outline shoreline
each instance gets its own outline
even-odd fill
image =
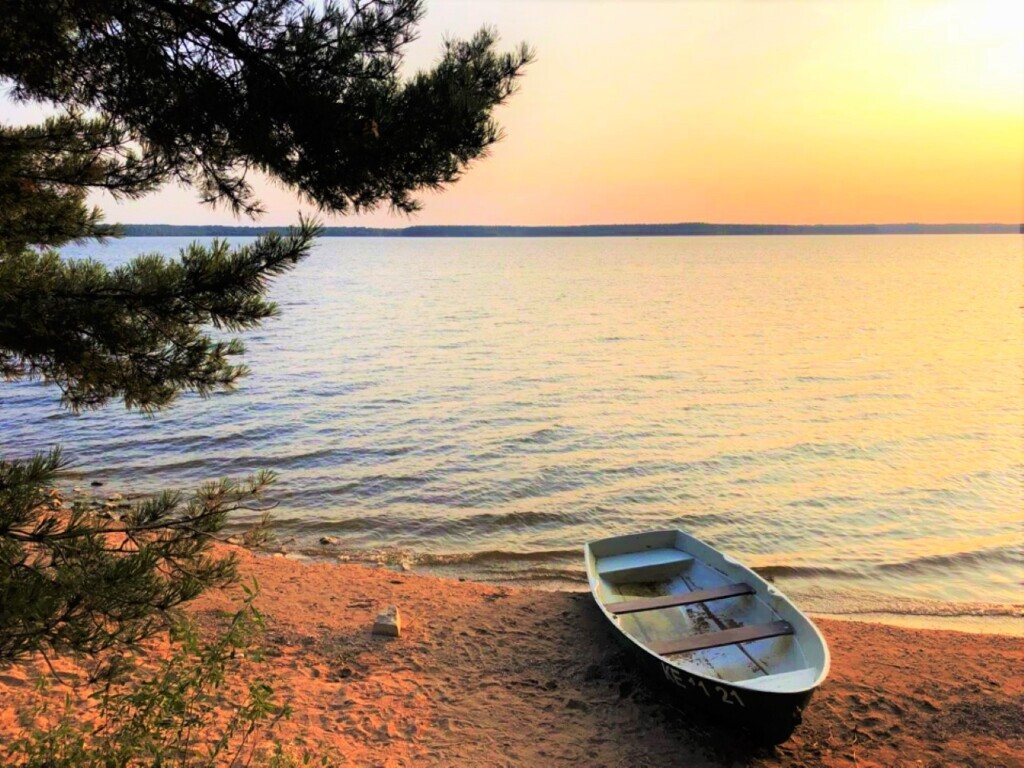
[[[804,766],[1017,765],[1024,748],[1024,679],[1013,671],[1024,667],[1024,645],[1019,638],[816,618],[833,652],[832,670],[791,740],[774,750],[755,746],[726,724],[703,720],[698,713],[676,709],[632,673],[626,656],[587,593],[559,592],[443,579],[421,573],[362,565],[307,562],[282,555],[265,557],[238,548],[242,580],[260,583],[259,609],[267,616],[265,672],[294,711],[275,736],[285,745],[302,743],[322,753],[340,755],[333,764],[345,766],[495,765]],[[0,735],[9,738],[34,684],[32,672],[16,666],[0,674]],[[238,603],[238,588],[204,594],[187,609],[206,627]],[[396,604],[402,613],[403,636],[393,639],[370,635],[377,611]]]
[[[875,623],[924,630],[933,629],[1024,638],[1024,605],[1004,603],[981,604],[969,603],[961,604],[870,594],[871,602],[848,597],[849,610],[837,611],[822,607],[844,597],[831,588],[822,594],[820,585],[806,594],[786,581],[768,577],[810,616],[838,621]],[[385,548],[369,551],[340,549],[338,537],[329,537],[333,541],[328,545],[293,548],[294,539],[285,542],[285,546],[271,545],[256,552],[257,557],[274,557],[279,555],[300,563],[350,564],[391,569],[398,573],[412,572],[437,578],[471,582],[493,586],[535,590],[544,592],[589,594],[586,576],[581,567],[578,581],[551,579],[536,581],[519,581],[514,577],[494,579],[457,566],[417,563],[415,553]],[[908,608],[904,611],[882,608],[872,609],[867,606],[887,597],[893,602]],[[956,612],[969,604],[976,612]]]
[[[809,616],[837,621],[874,623],[923,630],[941,630],[1024,638],[1024,603],[951,603],[940,600],[926,600],[854,590],[842,593],[829,584],[806,583],[800,588],[801,579],[791,580],[762,574],[780,588]],[[488,585],[541,591],[589,594],[586,577],[581,565],[577,580],[555,577],[538,581],[517,579],[510,573],[507,578],[488,578],[488,573],[468,567],[455,555],[419,554],[402,547],[384,546],[372,550],[346,549],[342,535],[326,535],[304,537],[285,532],[284,536],[251,550],[256,557],[283,557],[302,564],[320,563],[340,565],[350,564],[392,569],[400,573],[414,572],[421,575]],[[117,492],[83,474],[76,479],[81,485],[63,484],[53,497],[57,509],[82,502],[92,512],[109,520],[150,494],[133,491]],[[225,531],[227,545],[244,546],[241,534],[248,528],[246,524],[234,524]]]
[[[842,621],[861,621],[909,628],[946,630],[1024,638],[1024,602],[947,601],[869,590],[801,576],[776,576],[777,565],[759,566],[755,563],[753,567],[785,593],[808,615]],[[386,544],[370,549],[351,548],[342,533],[304,533],[274,525],[274,538],[256,551],[258,556],[283,555],[289,559],[304,563],[360,564],[374,567],[391,567],[446,579],[466,580],[489,585],[533,589],[548,592],[589,592],[580,559],[577,572],[558,565],[557,574],[539,578],[518,578],[515,571],[491,570],[477,565],[477,553],[450,553],[418,552],[407,547]],[[58,497],[63,503],[83,502],[95,513],[111,517],[150,494],[92,479],[82,471],[59,486]],[[224,533],[229,544],[243,544],[241,535],[248,527],[248,523],[238,522],[228,526]],[[532,555],[527,553],[523,562],[532,563]]]
[[[830,621],[875,624],[922,631],[947,631],[975,635],[1004,637],[1024,640],[1024,621],[1020,618],[980,616],[923,616],[908,614],[869,612],[854,614],[837,614],[825,612],[809,611],[808,613],[814,620],[825,619]]]

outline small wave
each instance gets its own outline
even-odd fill
[[[819,586],[810,586],[786,591],[802,608],[813,613],[824,613],[841,616],[875,615],[956,618],[1024,618],[1024,605],[1011,603],[996,603],[934,600],[917,597],[905,597],[855,589],[837,589]]]
[[[571,558],[578,559],[582,557],[582,549],[567,549],[537,550],[522,552],[517,552],[505,550],[489,550],[465,553],[435,554],[418,554],[414,556],[414,561],[418,564],[429,566],[481,565],[490,563],[531,562],[541,562],[563,560]]]
[[[401,515],[390,512],[382,516],[366,516],[328,519],[323,518],[280,521],[277,530],[303,535],[326,534],[336,534],[344,532],[364,532],[375,533],[398,532],[425,540],[441,537],[462,539],[496,533],[516,528],[538,529],[547,527],[571,525],[582,521],[582,515],[569,513],[534,511],[517,511],[501,513],[480,513],[461,518],[416,517]]]
[[[679,374],[671,373],[655,373],[651,374],[637,374],[636,378],[649,381],[669,381],[681,378]]]
[[[870,608],[857,608],[829,607],[826,612],[839,616],[876,615],[909,616],[955,618],[986,618],[991,617],[1024,618],[1024,605],[1004,604],[985,604],[953,603],[918,606],[899,603],[893,606],[882,606]]]
[[[496,531],[506,529],[510,527],[535,527],[547,525],[564,525],[571,524],[578,515],[572,513],[531,511],[515,511],[503,513],[480,513],[456,522],[461,526],[466,526],[483,531],[492,530]]]
[[[582,551],[578,549],[554,550],[534,550],[522,552],[503,550],[492,550],[458,553],[431,553],[419,552],[403,547],[327,550],[319,546],[301,545],[290,550],[294,553],[314,559],[332,559],[339,557],[346,562],[358,562],[379,565],[403,563],[427,569],[452,570],[478,580],[491,581],[498,579],[509,582],[550,581],[564,580],[577,582],[583,572]],[[577,567],[568,566],[566,561],[579,562]]]
[[[992,564],[1017,565],[1024,563],[1024,550],[1015,546],[1004,546],[957,553],[927,555],[900,562],[884,563],[877,566],[880,570],[891,572],[917,572],[928,569],[941,568],[947,569],[959,566],[983,566]]]
[[[912,395],[905,393],[873,392],[865,392],[861,393],[850,393],[825,397],[815,398],[813,399],[828,401],[836,400],[847,401],[870,400],[908,400],[912,398]]]
[[[325,449],[276,456],[243,454],[232,456],[223,454],[233,441],[219,440],[217,449],[223,453],[217,459],[204,454],[172,460],[163,460],[156,468],[141,464],[136,464],[118,467],[120,471],[145,472],[157,471],[167,474],[192,470],[203,470],[203,474],[211,477],[251,471],[258,468],[269,468],[279,472],[295,469],[328,468],[363,462],[374,459],[392,458],[406,454],[414,450],[410,447]],[[357,479],[358,484],[375,487],[384,484],[404,485],[428,482],[427,478],[408,475],[375,475]],[[109,472],[113,469],[100,466],[96,472]]]
[[[298,390],[294,394],[319,398],[331,398],[355,394],[378,385],[376,381],[346,382],[339,382],[333,381],[331,382],[305,387]]]
[[[862,574],[849,570],[826,566],[781,565],[775,565],[752,567],[754,571],[764,578],[770,580],[780,577],[821,577],[844,578],[860,578]]]
[[[860,380],[858,377],[824,376],[818,375],[803,375],[797,376],[792,379],[799,383],[843,383]]]
[[[868,452],[864,448],[851,444],[835,443],[801,442],[781,451],[782,454],[794,454],[798,456],[812,456],[816,458],[832,459],[836,458],[848,460],[867,458]]]
[[[290,508],[324,508],[336,505],[341,497],[352,497],[360,499],[378,499],[386,496],[393,501],[398,501],[392,496],[387,496],[404,488],[421,486],[431,481],[429,477],[417,475],[370,475],[330,484],[315,484],[287,490],[277,490],[272,494],[275,501],[287,504]]]
[[[529,585],[534,586],[545,583],[553,584],[559,587],[567,586],[571,584],[587,584],[588,580],[585,571],[581,568],[575,569],[539,568],[539,569],[508,574],[496,573],[488,573],[484,578],[489,582],[507,583],[517,585]]]
[[[236,473],[253,471],[258,468],[265,468],[273,463],[265,458],[253,457],[222,458],[218,459],[201,457],[176,461],[163,460],[156,468],[145,464],[97,465],[93,471],[98,475],[114,476],[118,474],[140,474],[151,473],[171,476],[190,470],[202,469],[202,476],[211,477],[227,476]]]
[[[796,508],[809,507],[824,509],[837,505],[855,504],[861,501],[859,498],[851,496],[825,496],[806,499],[801,499],[792,501],[786,503],[786,507]]]
[[[302,453],[292,453],[275,459],[281,466],[302,468],[327,467],[362,461],[366,459],[391,458],[401,456],[412,452],[413,448],[408,446],[397,446],[393,447],[362,447],[328,448]]]
[[[546,427],[533,431],[528,434],[512,438],[511,442],[516,444],[531,445],[547,445],[562,439],[571,434],[571,430],[561,426]]]

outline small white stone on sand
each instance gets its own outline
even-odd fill
[[[400,636],[401,626],[401,618],[397,606],[389,606],[377,616],[372,629],[372,634],[396,637]]]

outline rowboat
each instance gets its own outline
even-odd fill
[[[828,675],[830,660],[827,644],[816,626],[777,589],[748,568],[705,543],[679,530],[663,530],[602,539],[585,544],[584,551],[589,584],[596,603],[648,673],[673,696],[752,731],[760,739],[777,745],[790,737],[813,693]]]

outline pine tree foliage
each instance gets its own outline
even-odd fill
[[[207,247],[192,244],[173,260],[157,255],[143,256],[112,270],[93,260],[63,260],[55,250],[37,251],[28,248],[0,258],[0,373],[8,378],[38,377],[61,387],[63,404],[75,410],[102,405],[113,398],[122,398],[128,407],[150,410],[168,405],[180,391],[195,391],[204,396],[216,389],[231,387],[246,368],[230,361],[244,350],[238,340],[214,340],[204,329],[210,327],[235,331],[251,328],[277,311],[275,305],[263,298],[270,279],[294,266],[310,248],[317,227],[306,221],[289,236],[268,235],[253,244],[233,249],[222,239]]]
[[[452,183],[501,136],[492,112],[511,95],[530,51],[497,52],[495,34],[485,29],[467,40],[449,40],[433,68],[405,75],[402,55],[425,11],[419,0],[0,0],[0,87],[9,87],[15,98],[50,105],[58,114],[35,126],[0,125],[0,377],[38,380],[59,387],[62,405],[75,411],[121,400],[127,407],[151,411],[167,406],[183,391],[203,395],[233,386],[246,369],[236,361],[243,345],[224,335],[254,327],[277,311],[265,297],[270,280],[296,265],[311,249],[318,225],[304,220],[286,236],[269,235],[236,249],[221,241],[187,247],[175,259],[147,254],[113,270],[94,260],[64,258],[57,249],[69,243],[96,241],[119,234],[88,201],[96,189],[120,198],[138,198],[171,181],[191,185],[205,202],[250,215],[262,210],[249,180],[255,170],[281,183],[324,212],[352,212],[386,203],[403,212],[417,209],[416,193]],[[0,664],[46,650],[94,653],[119,644],[132,644],[160,629],[167,611],[233,575],[233,564],[210,559],[210,542],[232,511],[257,503],[271,477],[207,486],[189,499],[167,493],[135,507],[118,522],[101,522],[82,510],[56,509],[46,501],[62,465],[58,451],[28,459],[0,459]]]
[[[186,501],[179,493],[164,493],[135,505],[117,521],[106,521],[80,505],[57,515],[48,505],[52,479],[63,465],[59,450],[46,455],[19,462],[0,462],[0,661],[14,660],[36,652],[73,652],[95,654],[114,646],[129,646],[167,627],[171,609],[199,595],[205,588],[230,582],[235,577],[235,559],[210,557],[208,545],[233,511],[252,508],[274,477],[264,472],[239,485],[229,481],[208,484]]]
[[[0,76],[14,79],[17,96],[92,110],[109,116],[144,148],[141,163],[197,186],[206,201],[226,201],[239,210],[259,210],[245,173],[258,168],[329,210],[344,212],[387,202],[402,210],[416,209],[413,192],[452,182],[500,136],[491,111],[512,93],[518,74],[531,55],[525,48],[504,55],[495,51],[495,34],[484,29],[467,41],[448,41],[437,66],[404,79],[401,72],[403,48],[412,40],[425,9],[421,0],[357,0],[351,4],[266,0],[3,0],[0,30]]]
[[[137,196],[153,189],[159,179],[158,171],[128,147],[125,133],[116,129],[109,119],[84,119],[75,111],[61,116],[50,118],[40,125],[12,128],[0,127],[0,201],[0,253],[11,253],[36,244],[57,247],[69,242],[103,238],[117,233],[116,228],[100,224],[102,217],[98,208],[85,206],[86,190],[91,187],[109,189],[123,196]],[[111,147],[122,148],[118,155]]]

